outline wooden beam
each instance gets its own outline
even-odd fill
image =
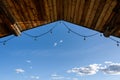
[[[1,6],[0,4],[0,11],[2,15],[3,23],[7,25],[2,27],[5,27],[11,32],[17,36],[21,34],[21,32],[17,25],[15,25],[15,21],[14,18],[13,18],[8,10],[5,5],[3,1]],[[19,25],[19,27],[20,27],[20,26]],[[8,33],[9,33],[9,32],[8,31]]]
[[[109,17],[111,12],[112,12],[112,9],[110,9],[114,7],[109,7],[113,5],[110,5],[114,2],[111,0],[107,0],[105,5],[102,11],[100,16],[99,17],[98,22],[96,24],[95,29],[97,30],[101,30],[102,27],[100,26],[104,26],[105,22],[107,21]]]
[[[99,2],[98,1],[100,0],[92,0],[90,3],[87,14],[86,16],[84,25],[90,27],[90,26],[92,22],[96,11],[95,7],[97,7],[95,6],[99,4],[95,4],[95,1]],[[89,24],[89,25],[88,26],[88,24]]]
[[[22,33],[21,32],[19,28],[20,27],[17,23],[15,24],[14,24],[10,26],[14,32],[16,36],[18,36]]]
[[[87,25],[84,25],[85,23],[86,18],[88,11],[91,1],[89,0],[85,0],[84,7],[82,11],[83,12],[81,18],[80,24],[85,26]]]
[[[119,1],[113,10],[114,15],[112,17],[107,26],[105,26],[105,30],[104,35],[106,37],[108,37],[113,34],[117,31],[118,28],[119,30],[120,24],[120,19],[119,21],[120,17],[120,14],[119,16],[120,12],[120,4]]]
[[[87,25],[89,27],[92,29],[94,29],[97,23],[100,18],[99,18],[104,7],[106,2],[106,0],[95,0],[96,4],[95,2],[94,5],[93,9],[91,13],[91,17],[90,17],[88,22]],[[97,2],[96,3],[96,1],[97,1]]]

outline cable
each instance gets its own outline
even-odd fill
[[[1,43],[4,45],[9,41],[13,39],[14,37],[15,39],[15,36],[11,36],[11,37],[5,40],[1,41],[0,42]]]
[[[73,33],[77,35],[85,38],[94,36],[100,34],[98,33],[97,33],[89,35],[83,35],[74,31],[70,28],[63,22],[62,22],[64,26],[68,29],[68,33],[72,32]]]
[[[99,34],[100,33],[96,33],[89,35],[83,35],[75,31],[68,27],[68,26],[65,22],[61,21],[60,20],[60,25],[62,23],[64,26],[65,27],[68,29],[68,33],[70,33],[70,32],[74,34],[84,38],[85,41],[87,39],[85,38],[92,37]],[[32,35],[28,33],[24,32],[21,32],[24,34],[29,37],[34,38],[35,41],[36,39],[45,35],[49,33],[51,33],[52,34],[54,29],[55,29],[58,24],[58,22],[56,23],[55,24],[52,28],[45,32],[41,34],[37,35]],[[5,43],[13,39],[14,38],[16,37],[14,36],[9,37],[8,39],[1,41],[0,42],[1,43],[4,45],[7,44]],[[113,38],[109,37],[109,39],[117,43],[117,47],[118,45],[119,47],[120,41],[117,40]],[[100,35],[101,36],[102,36],[101,32]]]
[[[37,35],[32,35],[25,32],[22,33],[24,34],[35,39],[36,41],[36,37],[37,38],[41,37],[49,33],[51,33],[52,35],[53,28],[54,30],[57,25],[57,22],[52,28],[45,32],[41,34]]]
[[[115,42],[116,42],[117,46],[119,46],[120,42],[120,41],[114,39],[110,37],[109,38],[109,39]]]

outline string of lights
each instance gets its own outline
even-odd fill
[[[73,33],[79,36],[84,38],[85,41],[86,39],[86,38],[94,36],[100,34],[101,37],[103,35],[100,33],[96,33],[89,35],[83,35],[75,31],[74,31],[70,28],[63,22],[61,21],[62,24],[68,29],[68,33],[72,32]],[[117,46],[119,46],[120,42],[120,41],[117,40],[110,37],[108,38],[110,39],[115,42],[116,42]]]
[[[103,35],[101,33],[96,33],[88,35],[83,35],[75,31],[68,26],[65,22],[61,21],[60,20],[60,24],[63,24],[65,28],[66,28],[68,29],[68,33],[72,33],[83,38],[85,41],[86,39],[87,38],[92,37],[97,35],[100,34],[101,37]],[[22,32],[23,34],[34,39],[34,40],[38,40],[36,39],[39,38],[48,34],[49,33],[51,33],[52,34],[54,29],[57,27],[58,22],[56,23],[55,24],[55,25],[47,31],[41,34],[36,35],[32,35],[26,32]],[[0,43],[4,45],[9,41],[15,38],[17,36],[13,36],[9,37],[9,38],[2,41],[0,41]],[[117,40],[113,38],[109,37],[109,39],[115,42],[116,42],[117,46],[119,46],[120,42],[120,41]]]
[[[83,35],[75,31],[70,28],[63,22],[61,23],[68,29],[68,33],[72,32],[73,33],[79,36],[84,38],[85,41],[86,39],[86,38],[94,36],[99,34],[100,33],[96,33],[88,35]]]
[[[9,37],[9,38],[2,41],[0,41],[1,44],[6,45],[7,42],[15,38],[15,36],[13,36]]]
[[[116,42],[117,46],[119,46],[120,42],[120,41],[117,40],[113,38],[109,37],[109,39],[115,42]]]
[[[24,32],[22,33],[29,37],[34,38],[34,40],[37,40],[37,38],[41,37],[49,33],[53,34],[51,33],[53,33],[53,28],[54,30],[57,25],[57,22],[52,28],[45,32],[41,34],[37,35],[32,35],[28,33]]]

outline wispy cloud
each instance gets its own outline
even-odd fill
[[[34,80],[39,80],[41,78],[38,76],[31,76],[30,78]]]
[[[67,77],[60,75],[56,74],[52,74],[51,77],[52,80],[79,80],[76,78]]]
[[[55,41],[54,46],[57,46],[57,42],[56,43]]]
[[[72,78],[72,80],[78,80],[78,78]]]
[[[64,79],[64,77],[60,75],[54,74],[51,75],[52,80],[60,80]]]
[[[59,40],[59,42],[54,42],[54,46],[55,46],[59,45],[63,43],[63,40]]]
[[[28,68],[33,69],[33,67],[31,66]]]
[[[112,64],[114,62],[108,61],[103,62],[106,64]]]
[[[21,68],[17,68],[16,70],[15,68],[16,73],[24,73],[26,71]]]
[[[105,66],[101,68],[101,71],[105,73],[105,74],[116,75],[120,75],[120,63],[107,62],[105,62],[106,65]]]
[[[31,63],[31,60],[26,60],[27,63]]]
[[[63,43],[63,40],[58,41],[61,43]]]
[[[74,68],[70,70],[66,71],[69,73],[75,73],[82,76],[85,75],[91,75],[96,74],[99,70],[101,64],[92,64],[86,67]]]

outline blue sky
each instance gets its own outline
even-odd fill
[[[7,41],[5,45],[0,44],[0,64],[1,62],[0,71],[0,80],[116,80],[120,79],[120,47],[116,46],[116,42],[113,41],[108,38],[103,37],[105,36],[100,36],[100,33],[89,29],[66,22],[62,21],[58,21],[53,23],[29,30],[23,32],[20,37],[15,37],[15,38],[8,41]],[[73,33],[72,31],[79,33],[81,35],[88,36],[86,35],[96,34],[97,32],[97,35],[90,37],[85,37],[86,40],[84,40],[84,37],[79,36]],[[31,37],[25,34],[34,35],[39,35],[45,33],[45,32],[49,32],[45,35],[37,38]],[[10,38],[12,36],[10,36],[0,39],[0,41],[5,40]],[[71,30],[69,34],[69,30],[64,26],[67,25]],[[112,37],[113,38],[117,40],[119,40],[118,38]],[[51,31],[48,30],[52,29]]]

